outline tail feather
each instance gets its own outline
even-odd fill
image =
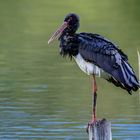
[[[123,89],[127,90],[129,94],[132,94],[132,91],[137,91],[139,89],[140,85],[134,72],[131,66],[124,60],[122,60],[122,62],[119,68],[114,70],[114,72],[112,72],[112,76],[107,78],[106,80],[114,84],[115,86],[120,87]]]
[[[128,91],[134,90],[132,91],[137,91],[140,86],[136,76],[132,68],[126,61],[122,61],[122,63],[121,67],[125,81],[125,84],[123,84],[129,86],[127,87]]]

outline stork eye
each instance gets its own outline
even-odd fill
[[[68,20],[68,24],[72,19],[72,18],[71,16]]]

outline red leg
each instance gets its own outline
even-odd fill
[[[93,92],[92,90],[93,94],[93,109],[92,118],[92,122],[95,122],[96,120],[96,107],[97,93],[97,87],[95,75],[93,75]]]
[[[97,86],[96,82],[95,75],[93,75],[93,80],[92,87],[93,99],[93,103],[92,107],[93,105],[92,112],[92,118],[88,125],[87,130],[88,133],[88,130],[91,124],[92,125],[95,121],[96,123],[96,107],[97,93]]]

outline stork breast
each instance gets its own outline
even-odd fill
[[[101,73],[101,69],[99,67],[92,63],[85,61],[81,55],[80,54],[79,52],[75,57],[74,55],[74,58],[77,64],[83,72],[87,74],[87,75],[91,75],[95,74],[95,75],[100,77]]]

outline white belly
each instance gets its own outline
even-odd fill
[[[78,55],[74,57],[75,60],[77,64],[83,72],[87,74],[88,75],[93,75],[93,74],[99,77],[107,78],[109,75],[97,66],[92,63],[85,61],[79,53]]]

